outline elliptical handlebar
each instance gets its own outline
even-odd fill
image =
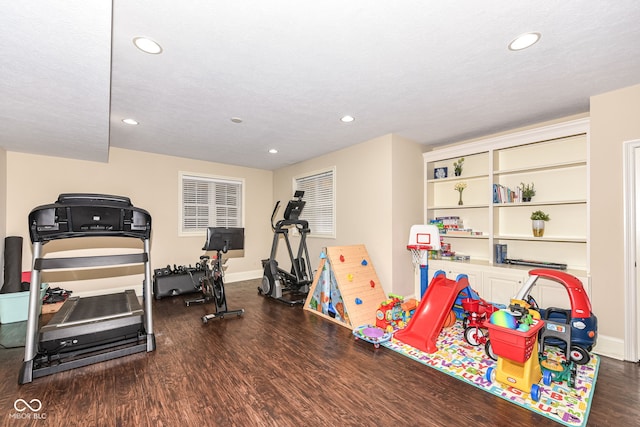
[[[273,231],[275,231],[276,227],[274,221],[276,215],[278,211],[280,205],[280,201],[277,201],[275,205],[274,209],[271,216],[271,226]]]

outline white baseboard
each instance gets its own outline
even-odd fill
[[[143,292],[142,284],[138,285],[132,285],[120,284],[115,286],[101,289],[75,290],[73,291],[72,296],[83,297],[87,297],[106,294],[123,292],[125,290],[131,289],[135,290],[137,296],[142,296]],[[232,283],[246,280],[250,280],[262,278],[263,274],[263,270],[252,270],[252,271],[229,273],[225,273],[224,280],[225,283]],[[62,288],[64,284],[53,284],[50,286],[54,287],[60,285]],[[74,288],[78,289],[80,287],[77,286]]]
[[[258,279],[263,277],[263,270],[254,270],[252,271],[241,272],[235,273],[225,273],[224,280],[225,283],[230,283],[248,280]]]
[[[624,344],[624,340],[621,339],[599,334],[598,336],[597,343],[593,350],[594,353],[604,356],[613,358],[619,360],[624,360],[625,351]]]

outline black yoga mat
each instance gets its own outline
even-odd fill
[[[22,265],[22,254],[23,238],[19,236],[10,236],[5,238],[4,259],[4,281],[0,293],[7,293],[20,292],[22,289],[21,285]]]

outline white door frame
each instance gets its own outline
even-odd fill
[[[625,341],[624,350],[624,356],[625,360],[636,362],[639,358],[640,350],[639,351],[640,340],[638,336],[639,329],[638,304],[639,299],[637,270],[636,265],[638,241],[637,236],[637,228],[640,224],[637,220],[639,212],[638,204],[640,200],[640,186],[635,183],[640,177],[636,170],[640,165],[636,161],[636,150],[640,150],[640,139],[623,142],[623,167],[624,241],[625,250],[624,255],[625,286],[624,293],[625,320],[624,337]]]

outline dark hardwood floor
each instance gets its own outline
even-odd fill
[[[210,305],[186,307],[181,296],[153,302],[157,350],[152,353],[142,353],[44,377],[22,386],[17,381],[24,348],[0,349],[0,425],[11,426],[291,426],[558,426],[554,422],[384,348],[375,350],[372,345],[355,341],[349,330],[305,311],[257,295],[258,280],[226,284],[229,309],[245,308],[245,316],[213,320],[204,326],[199,319],[214,308]],[[640,426],[640,367],[635,364],[602,357],[588,426]],[[18,399],[41,401],[40,419],[17,419],[13,403]],[[5,343],[25,331],[23,323],[0,326],[0,333]]]

